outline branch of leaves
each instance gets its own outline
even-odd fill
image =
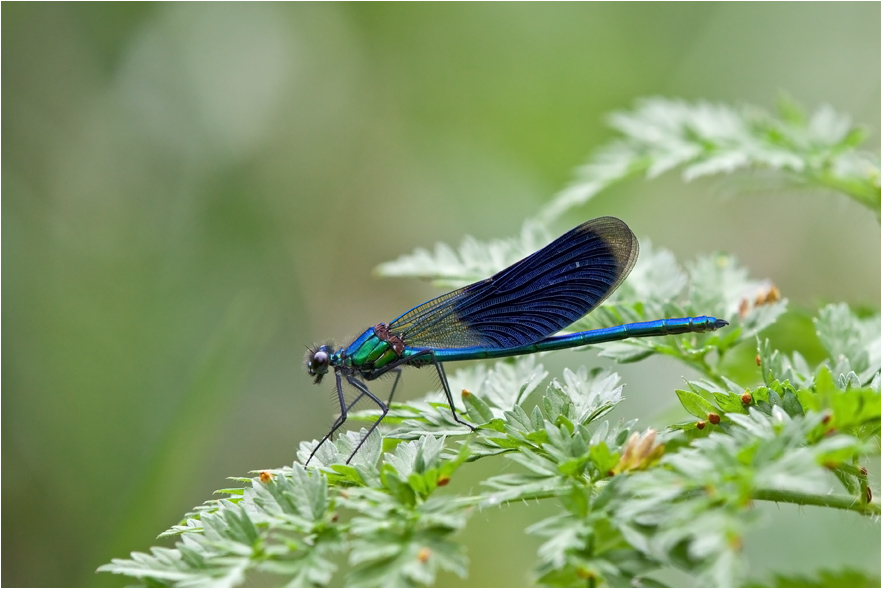
[[[841,433],[810,444],[817,428],[822,426],[823,415],[814,414],[792,418],[780,407],[773,406],[770,416],[752,406],[747,414],[736,413],[728,416],[736,427],[694,440],[686,447],[670,448],[660,462],[660,468],[637,472],[620,480],[613,520],[631,544],[656,561],[699,573],[698,585],[738,586],[747,568],[741,560],[742,538],[747,527],[758,515],[751,507],[752,500],[770,498],[797,503],[804,497],[828,498],[830,478],[826,465],[865,450],[865,444],[853,437]]]
[[[780,399],[788,405],[784,407],[792,416],[797,409],[791,398],[795,398],[801,411],[829,412],[830,427],[838,431],[845,431],[863,440],[879,442],[879,430],[880,370],[882,366],[882,340],[880,336],[878,315],[861,319],[844,304],[834,304],[823,307],[814,321],[819,340],[829,356],[813,370],[797,351],[789,356],[773,348],[769,340],[757,340],[757,361],[760,365],[765,386],[758,389],[760,397],[767,387],[778,396],[769,395],[773,403]]]
[[[328,450],[317,453],[331,465],[307,471],[300,465],[262,472],[243,489],[226,489],[234,497],[212,502],[183,524],[174,527],[164,534],[181,536],[174,549],[153,547],[150,554],[132,553],[131,559],[116,559],[98,570],[139,578],[152,585],[236,586],[246,582],[246,573],[253,571],[280,577],[285,585],[296,586],[328,585],[336,566],[330,557],[349,548],[350,569],[347,582],[354,586],[408,586],[432,583],[439,569],[465,576],[466,560],[459,545],[450,541],[448,536],[464,527],[469,504],[454,501],[451,497],[431,497],[434,490],[445,485],[469,454],[466,445],[456,455],[445,451],[443,439],[427,435],[417,441],[398,444],[379,468],[379,439],[367,442],[351,466],[343,463],[364,431],[341,436]],[[338,505],[357,513],[350,521],[339,521]],[[307,443],[301,451],[312,451]]]
[[[530,391],[535,389],[547,373],[531,356],[499,362],[490,369],[484,367],[470,368],[453,375],[450,381],[460,384],[472,383],[477,392],[464,391],[463,396],[467,417],[480,426],[474,436],[467,441],[470,461],[497,454],[507,454],[526,469],[526,474],[495,477],[487,482],[492,492],[469,499],[484,505],[494,505],[519,499],[555,496],[568,486],[570,480],[584,480],[584,485],[631,469],[644,467],[657,459],[661,451],[653,436],[640,436],[634,432],[635,421],[611,427],[607,422],[597,423],[622,400],[622,387],[618,375],[605,370],[565,370],[561,380],[555,379],[549,384],[539,405],[529,410],[523,404]],[[388,436],[410,435],[423,437],[434,424],[431,419],[405,421]]]
[[[794,419],[813,420],[814,426],[805,433],[804,444],[812,446],[823,444],[831,450],[823,456],[822,464],[838,478],[850,495],[843,501],[845,507],[869,514],[879,513],[879,504],[872,504],[872,492],[868,484],[866,469],[859,466],[858,461],[866,452],[878,450],[882,399],[879,392],[868,387],[842,389],[837,386],[828,367],[823,364],[817,371],[811,388],[799,388],[787,381],[774,380],[767,385],[745,390],[729,381],[724,388],[708,381],[686,382],[690,390],[678,390],[677,395],[684,408],[699,419],[670,427],[690,433],[690,438],[705,437],[715,432],[723,432],[730,435],[747,427],[746,416],[756,413],[777,419],[783,416]],[[809,497],[793,498],[803,502],[814,501]],[[732,389],[745,391],[735,394]],[[829,501],[822,500],[822,504],[829,505]]]
[[[529,412],[522,404],[514,403],[507,409],[490,405],[479,396],[465,391],[463,396],[470,418],[481,425],[479,438],[472,443],[473,454],[477,457],[499,454],[517,450],[540,463],[547,458],[560,464],[562,471],[575,471],[581,468],[589,440],[588,426],[611,411],[622,399],[622,387],[618,374],[606,370],[581,368],[575,371],[565,368],[562,381],[555,379],[548,386],[540,403]]]
[[[634,421],[611,426],[606,420],[591,427],[577,423],[572,430],[564,424],[556,426],[546,421],[546,440],[537,448],[520,447],[507,457],[520,466],[522,472],[494,476],[483,484],[490,489],[482,501],[484,507],[531,499],[556,498],[564,504],[564,512],[530,526],[526,532],[549,539],[539,549],[538,581],[551,586],[609,585],[620,586],[639,578],[652,585],[647,575],[659,565],[630,543],[612,521],[620,482],[636,472],[653,470],[665,452],[665,445],[654,430],[638,431]]]
[[[663,445],[653,432],[635,433],[633,422],[611,429],[609,424],[553,423],[547,418],[541,431],[538,416],[515,413],[504,424],[520,428],[506,433],[505,441],[512,446],[507,456],[524,471],[493,477],[484,484],[490,489],[481,502],[486,506],[530,499],[555,497],[563,501],[567,512],[531,527],[529,531],[549,538],[540,550],[540,578],[549,583],[566,585],[589,581],[615,583],[617,579],[645,577],[662,564],[700,572],[700,582],[722,586],[737,584],[744,569],[740,555],[741,537],[755,516],[749,508],[751,500],[760,499],[851,508],[878,514],[878,505],[855,499],[854,485],[849,496],[828,495],[830,469],[842,480],[843,474],[866,485],[866,473],[851,465],[851,459],[868,449],[858,436],[827,432],[823,414],[812,412],[791,417],[783,407],[799,396],[781,386],[755,390],[753,406],[744,409],[740,396],[695,385],[706,393],[726,393],[724,397],[710,397],[732,405],[732,415],[712,405],[700,405],[706,419],[712,411],[720,417],[717,435],[692,440],[687,447],[676,435],[665,436]],[[878,418],[867,414],[860,418],[862,424],[878,422]],[[555,417],[555,411],[546,406],[543,418]],[[546,393],[546,401],[553,407],[554,396]]]
[[[543,210],[540,217],[545,223],[557,219],[571,208],[583,204],[612,183],[643,172],[650,179],[683,165],[682,179],[687,182],[703,176],[732,173],[743,169],[768,169],[780,172],[783,180],[798,184],[831,188],[852,197],[880,215],[880,173],[878,156],[856,150],[866,137],[866,132],[853,126],[848,116],[838,113],[828,106],[821,106],[810,116],[791,100],[783,97],[779,102],[779,118],[775,117],[754,106],[732,107],[728,105],[686,101],[656,97],[639,100],[635,109],[613,113],[609,122],[622,136],[596,151],[579,170],[577,179],[561,192]]]
[[[381,437],[373,434],[349,464],[343,463],[366,431],[341,435],[326,452],[320,449],[315,458],[335,490],[340,504],[356,513],[349,523],[339,526],[348,540],[350,569],[346,584],[353,586],[409,586],[432,583],[438,571],[445,570],[465,577],[467,562],[461,546],[449,540],[449,536],[464,527],[468,514],[469,502],[459,502],[448,496],[433,496],[435,490],[448,484],[453,474],[469,456],[468,445],[461,445],[457,453],[445,448],[445,439],[428,434],[410,442],[396,443],[393,452],[385,454],[385,460],[379,465]],[[305,444],[300,455],[311,452],[311,444]]]
[[[328,585],[335,566],[330,557],[344,548],[344,539],[334,522],[336,517],[334,500],[329,497],[327,479],[320,474],[309,475],[300,467],[264,472],[250,481],[252,486],[237,490],[238,500],[221,500],[213,503],[213,509],[200,511],[198,519],[189,519],[184,526],[177,526],[167,533],[181,536],[174,548],[152,547],[150,554],[133,552],[130,559],[115,559],[97,570],[135,577],[152,586],[232,586],[244,584],[248,571],[253,571],[282,576],[288,584],[295,586]]]
[[[538,549],[539,563],[537,569],[538,584],[555,587],[606,586],[616,587],[635,586],[653,587],[662,585],[647,576],[658,568],[658,563],[631,545],[611,519],[612,505],[616,500],[619,477],[595,492],[575,483],[558,495],[564,507],[563,512],[529,526],[526,533],[548,539]]]
[[[622,388],[617,375],[606,371],[565,370],[562,380],[550,383],[539,407],[528,413],[522,404],[548,373],[530,357],[499,362],[492,367],[476,367],[457,372],[450,378],[452,386],[471,385],[477,392],[464,391],[466,415],[480,427],[476,436],[460,446],[460,451],[452,462],[442,443],[426,431],[439,426],[450,409],[433,404],[427,417],[403,419],[389,437],[413,436],[416,440],[399,444],[378,470],[379,442],[366,444],[364,457],[357,456],[352,465],[340,464],[359,435],[342,436],[329,450],[320,450],[315,457],[331,471],[330,480],[351,485],[340,502],[359,511],[364,530],[352,526],[361,543],[349,558],[355,566],[353,580],[361,584],[405,583],[404,578],[389,576],[399,574],[402,557],[410,564],[420,560],[419,554],[459,554],[443,539],[458,526],[448,524],[440,538],[431,539],[415,533],[410,524],[424,520],[412,510],[433,506],[456,511],[478,503],[487,506],[522,499],[569,495],[574,482],[584,486],[623,472],[652,466],[664,452],[652,431],[641,435],[634,431],[635,421],[612,427],[606,422],[594,424],[620,401]],[[444,469],[458,466],[465,458],[473,459],[505,452],[525,469],[528,474],[495,476],[486,483],[491,492],[450,502],[428,495],[445,480]],[[398,415],[416,414],[404,404],[396,410]],[[409,584],[426,580],[413,576],[406,580]],[[412,538],[403,547],[399,540],[405,537]],[[301,454],[311,451],[311,445],[305,445]]]
[[[468,446],[464,443],[456,453],[445,447],[445,437],[436,437],[431,434],[425,434],[411,442],[402,443],[399,439],[385,438],[374,432],[364,443],[358,453],[352,456],[353,449],[368,434],[366,429],[355,432],[347,432],[332,442],[328,441],[319,448],[309,465],[320,469],[333,486],[352,486],[382,489],[394,496],[403,504],[412,505],[429,497],[434,490],[447,484],[453,474],[469,456]],[[302,443],[298,455],[301,463],[309,456],[316,442]],[[383,452],[384,445],[391,448],[391,452]],[[381,454],[385,454],[385,459],[380,463]]]
[[[446,570],[465,577],[467,563],[462,546],[450,540],[450,536],[464,527],[470,506],[449,496],[433,496],[435,490],[446,485],[455,471],[468,457],[467,445],[461,446],[458,454],[453,455],[445,451],[444,439],[427,435],[418,440],[398,444],[379,469],[379,485],[350,487],[340,494],[340,504],[356,512],[349,525],[350,552],[349,561],[353,567],[346,582],[352,586],[410,586],[433,583],[438,570]],[[333,469],[344,474],[351,471],[334,464]]]
[[[669,435],[661,452],[645,444],[643,454],[654,458],[621,476],[611,477],[589,488],[569,478],[570,489],[561,488],[557,496],[563,500],[564,512],[528,528],[529,532],[548,538],[540,549],[540,577],[553,585],[572,586],[588,582],[618,585],[622,577],[645,578],[660,566],[673,566],[698,576],[697,586],[739,586],[746,569],[741,552],[744,533],[759,515],[750,505],[753,500],[771,498],[782,501],[808,496],[825,497],[830,483],[825,465],[843,453],[857,452],[864,445],[856,438],[842,434],[808,444],[824,417],[816,414],[792,418],[776,405],[768,416],[755,407],[730,419],[739,426],[678,446],[675,436]],[[510,480],[506,488],[515,487],[518,481]]]

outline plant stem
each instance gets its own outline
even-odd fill
[[[757,489],[752,494],[752,498],[758,500],[828,507],[853,511],[866,515],[872,515],[879,516],[882,511],[878,503],[866,503],[860,498],[848,495],[821,495],[791,491],[787,491],[767,489]]]

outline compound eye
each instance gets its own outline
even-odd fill
[[[313,376],[327,373],[329,364],[329,353],[321,349],[316,351],[307,362],[308,373]]]

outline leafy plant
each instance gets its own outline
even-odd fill
[[[676,358],[701,374],[676,393],[689,418],[660,431],[640,428],[635,420],[612,423],[604,418],[623,399],[620,376],[608,370],[568,369],[542,387],[549,374],[535,356],[477,365],[450,374],[451,389],[462,392],[464,414],[478,429],[466,434],[436,392],[417,402],[393,404],[382,426],[347,466],[345,460],[367,431],[350,432],[321,447],[307,470],[302,465],[318,442],[303,442],[295,464],[238,480],[244,487],[221,490],[225,498],[208,501],[162,535],[179,538],[174,548],[157,548],[106,564],[98,570],[133,576],[149,585],[242,585],[252,572],[275,576],[290,586],[327,586],[344,555],[348,561],[345,583],[356,586],[406,586],[433,583],[441,570],[467,576],[468,560],[456,536],[476,510],[530,500],[555,500],[560,512],[528,527],[525,533],[544,538],[536,562],[536,581],[549,586],[657,584],[651,576],[667,566],[682,570],[701,585],[732,586],[749,583],[741,553],[746,530],[757,523],[756,501],[771,501],[852,511],[878,519],[880,510],[861,461],[880,450],[880,316],[859,316],[843,303],[819,308],[814,325],[827,357],[812,366],[798,350],[783,354],[763,332],[786,312],[787,302],[770,283],[753,280],[731,254],[711,254],[681,268],[670,252],[643,241],[643,255],[628,280],[604,306],[571,327],[580,330],[651,318],[710,313],[732,323],[726,330],[599,344],[600,354],[622,362],[637,362],[655,354]],[[432,253],[422,250],[379,267],[380,274],[418,276],[455,286],[489,275],[548,242],[547,223],[627,174],[646,173],[651,177],[680,165],[685,179],[744,168],[771,168],[790,181],[840,190],[879,213],[879,168],[877,160],[855,150],[862,135],[828,107],[808,116],[786,101],[777,119],[755,109],[651,99],[610,119],[624,137],[599,151],[580,172],[580,179],[525,226],[519,239],[484,243],[468,239],[458,252],[441,245]],[[510,461],[512,469],[484,480],[482,489],[454,494],[443,489],[460,469],[482,461]],[[773,585],[879,585],[878,577],[845,569],[797,577],[776,574]],[[729,370],[728,358],[754,347],[759,370],[749,376]],[[370,423],[379,417],[377,411],[361,411],[350,418]]]

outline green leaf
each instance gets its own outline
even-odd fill
[[[479,424],[488,423],[494,418],[493,413],[489,406],[479,397],[464,389],[462,390],[462,398],[466,408],[469,418],[474,422]]]
[[[556,378],[549,386],[549,391],[555,390],[567,397],[572,404],[573,411],[572,415],[560,413],[579,423],[585,424],[601,417],[613,409],[623,398],[621,380],[618,374],[607,370],[597,369],[589,371],[586,367],[582,366],[575,372],[567,368],[563,372],[564,382],[560,382]]]
[[[619,459],[619,453],[612,453],[605,442],[591,445],[589,452],[589,456],[591,461],[602,476],[607,476],[617,464]]]
[[[747,410],[742,401],[741,396],[733,393],[726,393],[726,394],[715,392],[714,391],[713,396],[719,407],[724,413],[741,413],[746,414]]]
[[[699,395],[690,391],[681,390],[677,390],[676,393],[683,407],[691,414],[703,420],[707,419],[709,414],[718,412],[718,409],[709,402]]]
[[[793,391],[787,390],[784,395],[782,405],[785,410],[791,417],[804,414],[804,411]]]
[[[822,308],[815,322],[819,339],[835,364],[845,364],[848,368],[840,368],[839,372],[846,372],[850,369],[860,374],[859,384],[868,385],[879,372],[882,365],[882,338],[878,316],[862,319],[855,316],[845,303]]]

